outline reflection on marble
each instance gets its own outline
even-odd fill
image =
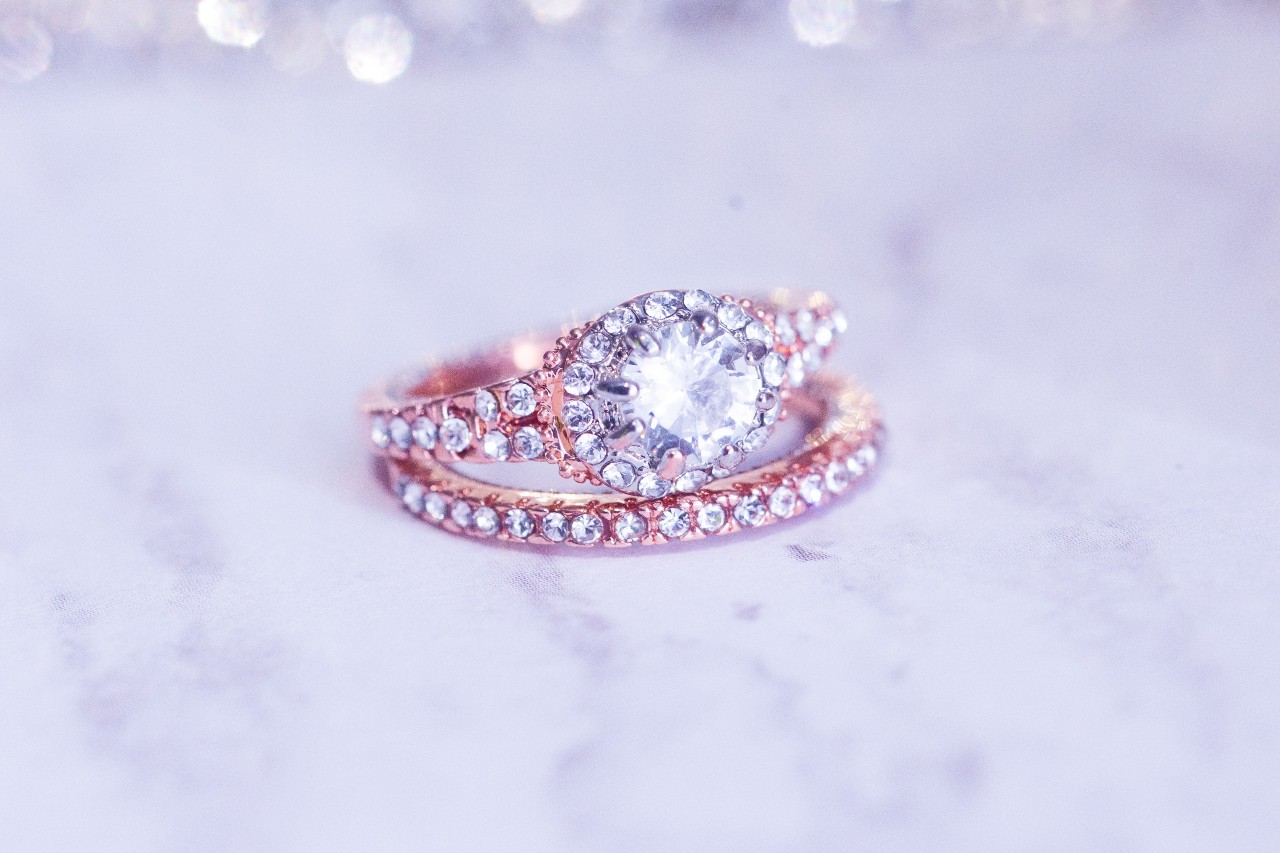
[[[544,56],[535,67],[448,70],[375,92],[330,82],[298,85],[270,71],[119,81],[49,75],[0,102],[0,707],[0,847],[6,850],[1141,850],[1268,849],[1278,826],[1280,682],[1280,440],[1280,158],[1279,33],[1222,22],[1101,47],[853,61],[820,51],[677,59],[653,72],[604,73]],[[819,284],[851,308],[843,365],[858,368],[885,403],[889,454],[872,489],[813,518],[717,545],[621,554],[549,554],[457,541],[410,520],[367,476],[352,401],[366,382],[423,354],[454,351],[548,317],[549,296],[589,311],[658,282],[738,291],[745,282]]]

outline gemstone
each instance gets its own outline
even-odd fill
[[[473,512],[473,524],[477,531],[486,536],[491,536],[497,533],[499,526],[499,517],[496,511],[492,507],[486,506],[480,506]]]
[[[803,350],[802,359],[806,371],[810,373],[815,372],[820,368],[822,361],[822,355],[821,348],[815,344],[811,344]]]
[[[437,522],[443,521],[447,513],[447,501],[439,492],[433,492],[426,496],[424,503],[424,510],[427,516]]]
[[[767,384],[776,387],[781,385],[786,375],[787,365],[783,357],[777,353],[771,353],[762,361],[762,376]]]
[[[475,394],[475,410],[478,417],[487,424],[492,424],[497,420],[499,413],[498,401],[494,394],[487,390],[481,390]]]
[[[512,435],[512,442],[516,455],[523,459],[530,460],[540,458],[544,451],[544,443],[540,434],[535,427],[526,426],[519,429]]]
[[[406,508],[411,512],[415,514],[420,514],[423,510],[425,493],[423,487],[419,484],[415,482],[410,482],[405,485],[402,495],[402,500]]]
[[[401,417],[395,417],[390,422],[388,430],[391,441],[398,447],[403,450],[408,450],[412,440],[411,429],[407,421]]]
[[[837,308],[832,312],[831,317],[832,322],[837,333],[843,334],[847,331],[848,325],[847,317],[841,309]]]
[[[727,447],[716,461],[718,466],[726,470],[731,470],[741,463],[743,459],[743,455],[742,451],[735,447]]]
[[[673,315],[678,309],[682,301],[681,297],[673,292],[666,291],[650,294],[646,299],[644,305],[645,313],[651,318],[657,320],[665,319]]]
[[[794,323],[795,329],[801,340],[808,342],[812,341],[815,328],[814,316],[809,310],[804,310],[796,313]]]
[[[412,426],[412,436],[415,443],[425,450],[431,450],[435,448],[437,437],[437,428],[433,421],[425,417],[419,417],[414,420]]]
[[[462,528],[466,528],[470,526],[472,519],[472,510],[469,504],[463,501],[455,501],[451,507],[450,512],[450,517],[455,524]]]
[[[753,527],[762,523],[768,512],[766,505],[760,498],[754,495],[749,495],[742,498],[735,507],[733,513],[738,523],[745,527]]]
[[[643,475],[639,480],[637,488],[641,495],[648,498],[660,498],[668,494],[671,488],[671,482],[658,476],[657,474],[651,472]]]
[[[780,342],[785,345],[789,346],[795,343],[796,337],[795,330],[789,318],[784,315],[779,315],[775,320],[774,326],[775,332]]]
[[[736,331],[744,327],[749,321],[749,316],[742,306],[734,302],[724,302],[717,312],[717,317],[720,323],[731,330]]]
[[[448,418],[440,425],[439,436],[441,442],[447,450],[456,453],[460,453],[466,449],[470,441],[470,431],[466,422],[459,418]]]
[[[700,529],[705,532],[712,533],[718,530],[724,525],[726,516],[724,509],[720,504],[712,503],[704,506],[698,511],[697,522]]]
[[[638,512],[625,512],[614,520],[614,533],[618,540],[632,544],[642,538],[648,530],[647,522]]]
[[[656,345],[649,353],[637,347],[620,367],[619,378],[636,386],[634,397],[618,404],[619,420],[625,422],[638,419],[647,426],[642,444],[652,459],[659,459],[670,449],[680,450],[688,467],[702,467],[716,460],[724,448],[737,442],[756,425],[756,399],[763,385],[760,371],[748,358],[745,347],[734,335],[719,327],[708,336],[691,321],[685,320],[650,330]]]
[[[694,290],[686,293],[684,297],[684,304],[691,311],[703,311],[714,312],[720,307],[720,302],[711,294],[703,290]]]
[[[862,464],[866,468],[874,467],[878,458],[878,450],[873,444],[867,444],[857,450],[854,455]]]
[[[566,393],[577,396],[585,394],[590,391],[595,378],[595,371],[590,365],[580,362],[576,362],[567,368],[563,376],[563,387]]]
[[[800,495],[807,504],[812,505],[816,505],[821,502],[823,495],[823,479],[821,475],[815,474],[811,474],[802,479],[799,486]]]
[[[574,451],[578,458],[588,464],[597,464],[604,460],[607,454],[606,446],[601,437],[593,433],[584,433],[576,438],[574,445]]]
[[[803,358],[801,354],[797,352],[791,355],[787,363],[787,372],[792,386],[799,386],[803,384],[805,377],[805,366]]]
[[[855,454],[848,457],[845,461],[845,466],[851,478],[856,478],[861,476],[865,473],[866,469],[862,462],[859,460]]]
[[[534,532],[534,524],[532,516],[525,510],[520,508],[512,508],[507,511],[504,521],[504,527],[510,535],[520,539],[527,539]]]
[[[834,494],[838,494],[846,490],[849,485],[849,474],[847,468],[838,461],[832,461],[828,466],[825,473],[825,483],[827,490]]]
[[[605,483],[616,490],[623,489],[631,485],[635,478],[635,470],[631,465],[625,462],[614,461],[608,464],[601,470],[601,476]]]
[[[676,491],[686,493],[693,492],[702,487],[709,480],[708,475],[703,471],[695,470],[684,473],[676,480],[675,485]]]
[[[675,539],[684,536],[690,528],[690,517],[688,512],[680,507],[667,507],[660,515],[658,521],[658,529],[667,539]]]
[[[370,429],[371,439],[375,446],[382,448],[387,448],[391,440],[387,419],[383,416],[379,415],[373,417],[370,422]]]
[[[770,497],[769,506],[770,513],[779,518],[787,518],[793,513],[797,500],[796,494],[791,488],[784,486],[779,486]]]
[[[563,542],[567,537],[569,529],[568,518],[562,513],[554,511],[544,516],[541,526],[542,536],[552,542]]]
[[[767,348],[772,349],[774,346],[774,334],[764,324],[759,321],[753,321],[746,327],[745,334],[748,340],[757,340],[765,344]]]
[[[744,452],[753,452],[763,447],[769,437],[770,432],[767,427],[762,426],[752,430],[742,440],[739,445]]]
[[[498,461],[504,461],[509,458],[511,451],[510,443],[506,436],[496,431],[487,432],[482,441],[482,448],[485,456]]]
[[[822,319],[814,329],[813,338],[814,343],[821,347],[827,347],[833,342],[834,336],[834,330],[829,319]]]
[[[607,333],[614,335],[620,335],[636,322],[636,316],[629,308],[621,307],[608,312],[604,317],[601,325]]]
[[[571,400],[564,403],[562,411],[562,417],[567,428],[573,432],[581,432],[589,427],[594,419],[594,414],[589,406],[585,402],[578,400]]]
[[[603,534],[604,526],[600,518],[592,514],[584,513],[574,517],[571,526],[571,533],[573,540],[579,544],[589,545],[597,542]]]
[[[613,347],[613,339],[606,333],[598,331],[586,335],[579,344],[578,351],[578,356],[588,363],[597,364],[605,360],[609,355]]]
[[[507,391],[505,397],[507,408],[515,417],[524,417],[533,413],[536,407],[536,401],[533,388],[526,383],[520,382],[511,386]]]

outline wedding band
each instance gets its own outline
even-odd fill
[[[860,475],[874,463],[880,418],[870,398],[847,382],[814,376],[847,326],[843,315],[825,294],[777,291],[762,299],[715,297],[704,291],[663,290],[640,295],[550,340],[518,339],[496,349],[439,365],[381,385],[366,396],[363,406],[371,440],[387,479],[409,508],[451,529],[533,541],[620,544],[660,541],[662,511],[707,513],[709,525],[721,507],[728,530],[791,516],[797,493],[808,477]],[[493,487],[453,469],[458,463],[540,461],[555,464],[561,476],[614,491],[606,500],[576,492],[529,492]],[[792,404],[802,403],[821,423],[804,450],[754,470],[747,461],[761,452]],[[559,508],[597,507],[569,518]],[[685,503],[656,504],[671,496],[689,496]],[[774,500],[787,512],[770,512]]]

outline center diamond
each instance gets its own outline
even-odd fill
[[[670,448],[677,448],[684,454],[687,467],[700,467],[714,462],[724,448],[741,440],[755,425],[758,412],[756,399],[763,386],[759,369],[750,361],[742,343],[721,327],[707,335],[687,320],[651,330],[657,344],[649,353],[636,347],[620,367],[620,377],[634,384],[638,390],[633,398],[619,407],[623,420],[641,419],[647,428],[642,445],[655,461]]]

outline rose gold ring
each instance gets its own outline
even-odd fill
[[[683,538],[664,531],[661,514],[669,509],[674,532],[692,506],[709,526],[688,524],[705,535],[722,529],[712,526],[719,505],[725,530],[791,516],[795,506],[815,503],[795,497],[816,464],[824,466],[819,478],[859,475],[874,462],[879,417],[869,397],[853,386],[816,375],[847,323],[826,295],[778,291],[757,300],[665,289],[636,297],[550,340],[523,339],[377,387],[366,397],[363,408],[381,468],[409,508],[454,532],[469,531],[531,541],[626,544]],[[453,469],[459,463],[539,461],[554,463],[562,477],[614,491],[604,499],[579,492],[538,492],[496,488]],[[764,454],[777,425],[796,404],[821,423],[800,452],[754,469],[747,460]],[[600,507],[568,518],[559,508]],[[756,492],[767,486],[774,490],[765,498]]]

